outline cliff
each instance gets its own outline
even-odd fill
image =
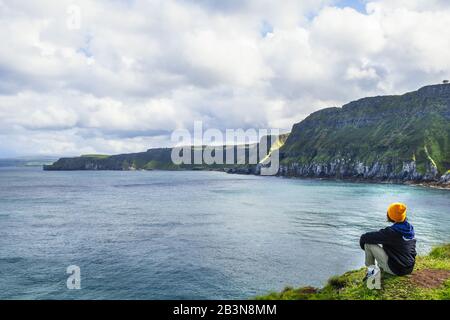
[[[225,170],[235,173],[256,174],[257,166],[249,163],[250,154],[258,154],[256,161],[260,161],[259,150],[262,146],[258,143],[252,144],[233,146],[221,146],[223,157],[222,162],[226,163],[227,155],[232,151],[234,155],[234,164],[213,164],[209,165],[204,163],[198,164],[194,164],[194,152],[199,150],[203,151],[205,147],[187,147],[190,151],[190,164],[173,164],[171,156],[172,152],[172,148],[160,148],[150,149],[145,152],[115,155],[85,155],[78,157],[66,158],[62,158],[50,165],[45,165],[43,168],[48,171],[57,171],[62,170],[66,171],[73,170]],[[278,137],[270,136],[268,139],[268,145],[262,154],[267,155],[273,145],[278,142]]]
[[[159,149],[151,149],[146,152],[127,154],[114,155],[110,156],[106,155],[84,155],[79,157],[67,158],[62,158],[51,165],[44,166],[44,170],[54,171],[61,170],[122,170],[145,169],[152,169],[156,168],[167,169],[171,169],[175,168],[171,161],[171,149],[167,148],[163,148]]]
[[[407,181],[422,182],[448,183],[449,178],[447,172],[450,168],[450,84],[428,86],[400,96],[383,96],[366,98],[346,104],[341,108],[327,108],[314,113],[301,122],[294,125],[291,133],[280,151],[281,165],[279,174],[284,176],[317,177],[403,182]]]

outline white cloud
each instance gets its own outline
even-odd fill
[[[195,120],[203,120],[206,127],[228,128],[281,127],[286,129],[317,109],[341,104],[366,95],[399,93],[448,78],[450,71],[450,30],[447,25],[450,18],[450,4],[445,0],[381,0],[368,2],[365,14],[350,8],[337,8],[338,0],[283,1],[257,0],[219,2],[210,0],[96,1],[50,1],[0,0],[0,150],[0,154],[70,154],[100,152],[105,153],[136,151],[169,144],[168,133],[176,128],[191,128]],[[68,30],[67,25],[67,8],[75,3],[81,10],[80,30]]]

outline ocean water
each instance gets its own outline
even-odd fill
[[[359,234],[387,226],[385,215],[387,205],[394,201],[405,201],[409,207],[409,219],[415,225],[420,253],[425,253],[435,244],[450,242],[450,192],[419,187],[233,175],[216,172],[45,172],[37,168],[0,168],[0,299],[245,299],[274,290],[281,290],[284,286],[323,285],[329,277],[363,265],[363,253],[358,246]],[[68,265],[78,265],[81,271],[81,290],[69,290],[66,285]]]

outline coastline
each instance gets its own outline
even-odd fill
[[[360,183],[377,184],[382,184],[403,185],[420,187],[437,189],[442,190],[450,190],[450,184],[445,184],[437,182],[421,182],[409,181],[387,180],[365,179],[345,178],[323,177],[300,176],[288,175],[282,175],[278,174],[274,176],[276,177],[290,179],[318,180],[332,181],[341,182]],[[260,176],[259,174],[249,173],[229,172],[223,171],[228,174],[251,175]]]
[[[361,183],[380,184],[404,185],[444,190],[450,190],[450,183],[446,184],[437,181],[429,182],[419,182],[407,180],[408,181],[390,180],[364,179],[350,178],[320,177],[287,175],[277,174],[272,177],[291,179],[320,180],[342,182]],[[44,171],[208,171],[221,172],[227,174],[262,176],[249,169],[245,172],[239,171],[232,171],[228,168],[206,168],[204,167],[192,168],[157,169],[131,169],[125,170],[103,169],[99,170],[91,169],[80,169],[70,170],[66,169],[62,170],[46,170],[44,165],[43,168]]]
[[[429,183],[405,183],[405,184],[413,186],[421,187],[426,188],[431,188],[441,190],[450,190],[450,184]]]

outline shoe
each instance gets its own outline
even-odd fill
[[[367,279],[375,274],[375,272],[374,268],[368,267],[366,274],[362,280],[362,282],[368,281],[367,280]]]

